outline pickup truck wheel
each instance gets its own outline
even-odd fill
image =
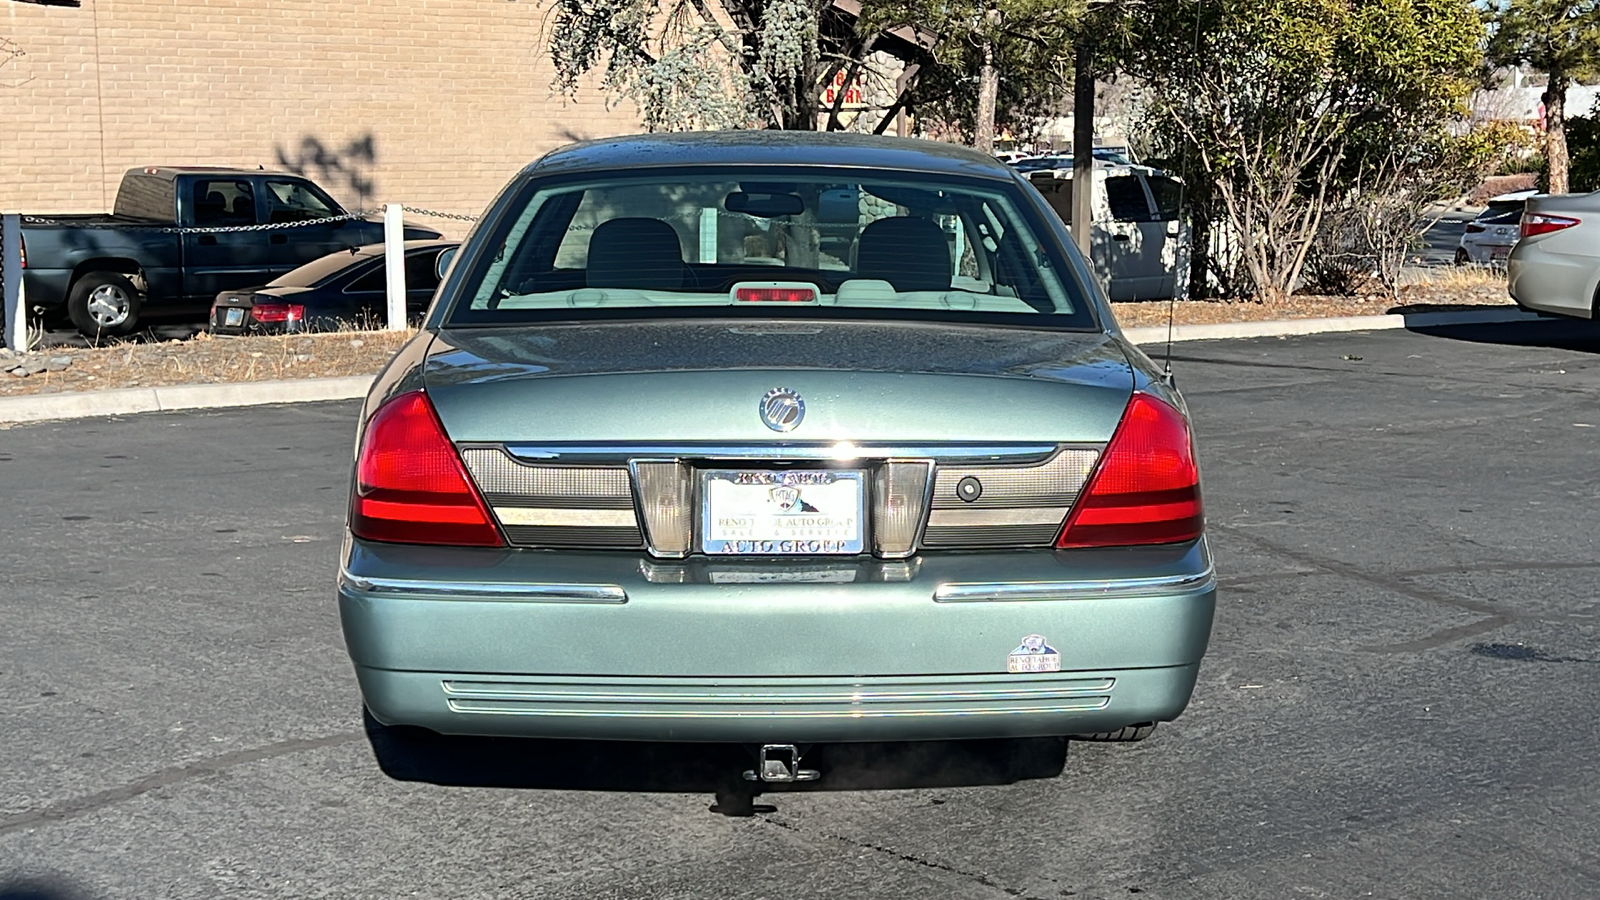
[[[68,299],[68,313],[73,323],[84,336],[91,339],[130,334],[137,325],[140,295],[133,283],[124,275],[108,272],[93,272],[83,276],[74,283]]]

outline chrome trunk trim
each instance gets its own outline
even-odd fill
[[[497,506],[492,510],[504,526],[525,526],[630,528],[636,525],[634,513],[628,509],[592,509],[570,508],[518,507]]]
[[[659,459],[813,461],[851,462],[857,460],[900,459],[933,459],[942,463],[1003,464],[1021,465],[1046,460],[1060,449],[1058,444],[981,444],[961,443],[918,445],[840,442],[785,442],[738,444],[690,443],[526,444],[505,444],[504,450],[518,460],[571,464],[582,462],[625,462],[631,459]],[[462,445],[465,449],[474,446],[492,446],[497,449],[502,445]]]
[[[1214,568],[1208,567],[1203,572],[1141,578],[1042,582],[954,583],[942,585],[934,590],[933,599],[937,602],[992,602],[1070,600],[1137,597],[1178,592],[1202,592],[1215,587]]]
[[[620,585],[594,584],[459,582],[413,579],[380,578],[354,575],[341,570],[339,586],[366,593],[400,595],[434,598],[446,597],[468,600],[543,602],[568,602],[622,604],[627,602],[627,592]]]

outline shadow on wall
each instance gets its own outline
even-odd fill
[[[13,41],[4,37],[0,37],[0,76],[12,76],[13,72],[6,69],[8,65],[27,55],[21,47]],[[19,88],[31,81],[33,77],[0,77],[0,86],[11,88]]]
[[[289,172],[312,180],[331,191],[355,193],[360,201],[355,206],[365,210],[374,192],[372,173],[377,161],[375,136],[370,132],[351,140],[341,148],[331,147],[314,135],[302,136],[297,147],[292,149],[282,144],[275,146],[275,154],[278,165]]]

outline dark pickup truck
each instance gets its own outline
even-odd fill
[[[149,167],[130,170],[123,176],[112,215],[24,216],[22,228],[26,303],[50,320],[65,314],[86,337],[132,333],[143,315],[184,315],[203,320],[218,292],[264,284],[295,267],[328,254],[383,241],[383,224],[347,214],[329,195],[304,177],[267,171],[200,167]],[[407,225],[404,236],[411,240],[439,238],[440,232]],[[241,226],[260,226],[246,230],[228,230]]]

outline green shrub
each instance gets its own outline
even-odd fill
[[[1582,117],[1573,117],[1566,120],[1566,135],[1570,160],[1569,179],[1569,190],[1576,193],[1600,190],[1600,116],[1593,115]]]

